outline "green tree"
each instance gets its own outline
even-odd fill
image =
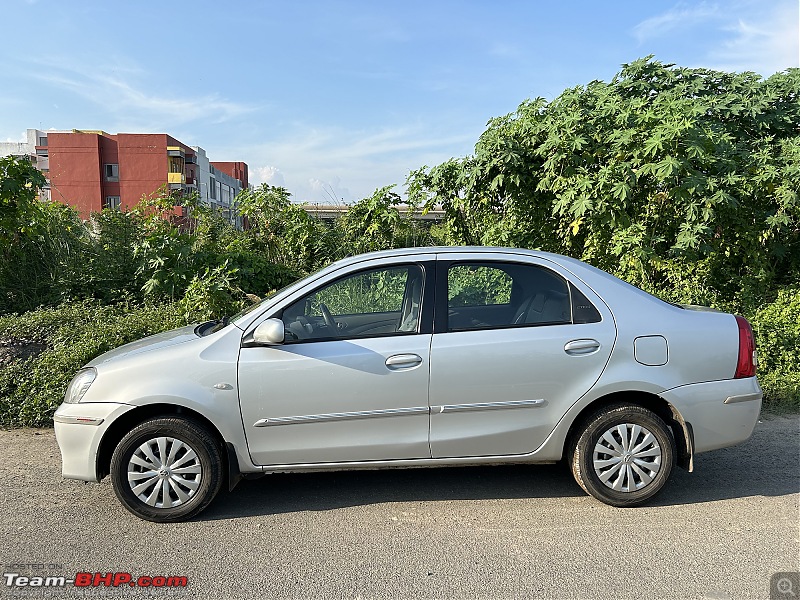
[[[43,175],[29,160],[11,156],[0,158],[0,242],[5,246],[18,239],[20,233],[27,231],[31,215],[37,209],[36,202],[39,190],[45,186],[46,181]]]
[[[339,244],[334,230],[323,221],[308,214],[301,205],[292,202],[290,193],[283,187],[271,186],[265,183],[253,190],[245,190],[237,198],[241,213],[248,221],[247,235],[253,239],[257,247],[270,261],[279,263],[303,272],[314,270],[330,262],[336,254],[336,250]]]
[[[80,283],[76,269],[85,262],[86,249],[89,242],[88,232],[74,209],[60,204],[38,201],[38,192],[46,183],[42,174],[26,159],[8,157],[0,159],[0,312],[29,310],[43,304],[55,303],[70,295],[70,290]]]
[[[753,73],[728,73],[663,64],[648,57],[626,65],[610,83],[598,81],[567,90],[550,103],[540,98],[524,102],[514,113],[490,121],[472,156],[412,172],[408,181],[410,198],[429,207],[440,203],[445,210],[450,243],[520,246],[555,251],[582,258],[644,288],[678,300],[735,308],[757,304],[764,293],[800,278],[800,101],[800,69],[792,69],[765,79]]]
[[[347,256],[372,251],[394,248],[426,245],[430,244],[430,237],[423,225],[410,218],[411,207],[406,211],[401,211],[402,198],[392,190],[396,186],[390,185],[376,190],[373,195],[358,202],[348,208],[337,224],[342,234],[342,256]]]

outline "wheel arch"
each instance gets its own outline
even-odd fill
[[[126,434],[139,424],[149,419],[162,416],[178,416],[190,419],[201,425],[217,440],[226,459],[222,462],[227,466],[225,476],[229,482],[230,490],[240,478],[240,474],[235,449],[231,443],[226,441],[218,428],[206,416],[188,407],[165,403],[156,403],[140,406],[127,412],[120,416],[109,426],[102,439],[98,448],[96,463],[97,481],[101,480],[110,473],[111,459],[115,448]]]
[[[563,456],[567,457],[571,455],[573,446],[583,427],[591,415],[605,407],[620,403],[624,403],[641,406],[652,411],[667,424],[673,434],[677,451],[676,464],[689,472],[693,471],[694,439],[691,424],[685,421],[677,409],[663,398],[651,392],[637,391],[630,390],[613,392],[596,399],[581,410],[570,426],[564,442]]]

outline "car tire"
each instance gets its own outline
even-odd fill
[[[675,462],[676,446],[669,428],[660,417],[648,409],[633,404],[614,404],[594,413],[587,418],[577,434],[571,449],[570,464],[573,475],[580,486],[588,493],[604,503],[617,507],[628,507],[643,503],[659,492],[668,480]]]
[[[111,461],[111,482],[116,495],[125,508],[142,519],[157,522],[172,522],[190,519],[206,508],[220,490],[224,474],[221,444],[205,427],[189,419],[173,417],[161,417],[144,421],[123,437],[114,450]]]

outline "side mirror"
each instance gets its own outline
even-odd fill
[[[266,320],[257,326],[253,333],[253,341],[258,344],[276,345],[283,344],[285,339],[285,330],[283,321],[276,318],[271,318]]]

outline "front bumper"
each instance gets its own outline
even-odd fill
[[[678,387],[659,394],[678,410],[685,421],[691,425],[694,436],[694,452],[699,453],[726,447],[746,441],[751,436],[760,413],[763,394],[756,378],[736,379],[693,384]]]
[[[99,481],[97,474],[97,456],[100,443],[109,426],[121,415],[134,408],[134,406],[116,403],[85,403],[69,404],[63,403],[54,413],[54,428],[62,459],[62,477],[86,481]]]

